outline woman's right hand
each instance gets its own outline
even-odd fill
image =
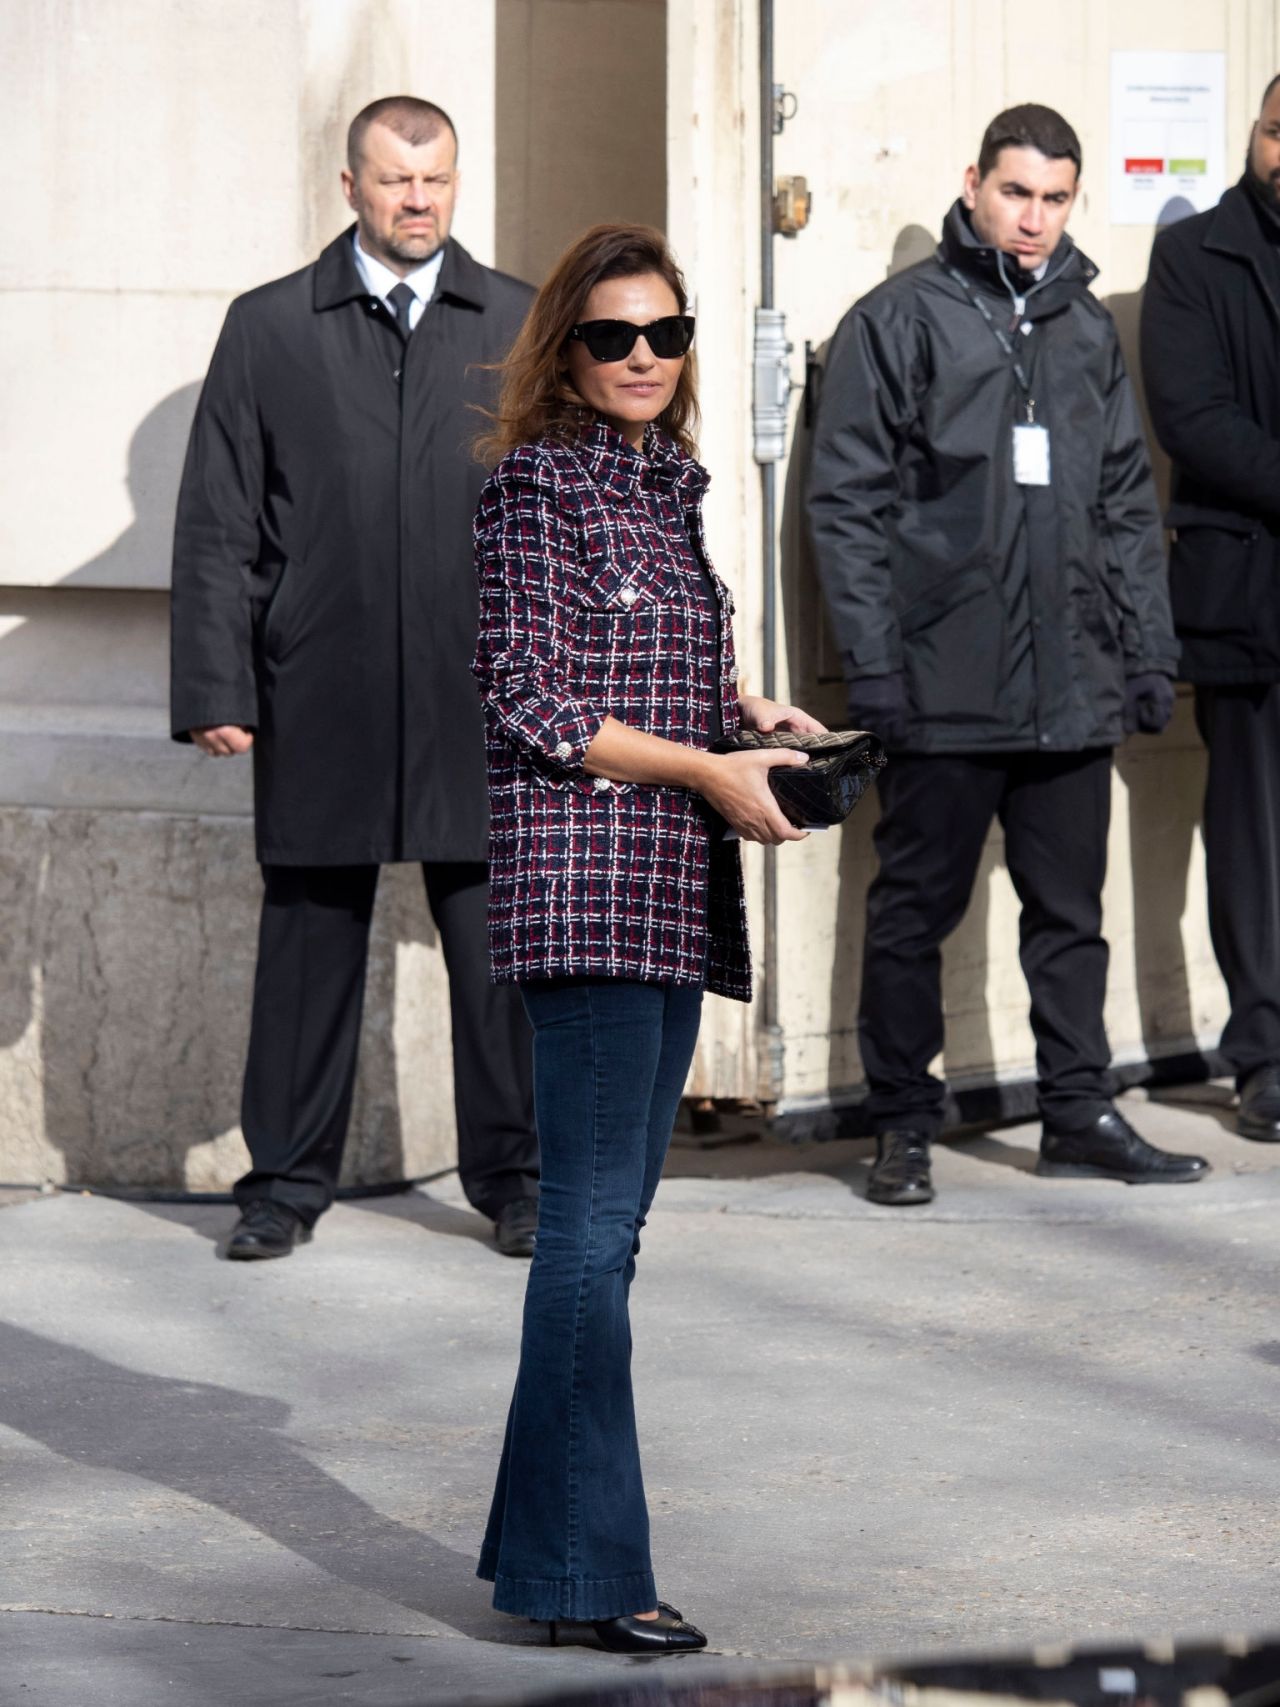
[[[770,845],[806,839],[808,832],[794,827],[783,812],[769,786],[768,772],[778,766],[807,765],[809,756],[792,748],[703,755],[706,764],[697,785],[698,791],[742,839]]]

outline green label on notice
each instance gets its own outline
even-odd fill
[[[1207,171],[1207,161],[1200,159],[1170,159],[1168,166],[1168,171],[1170,175],[1180,176],[1185,175],[1205,175]]]

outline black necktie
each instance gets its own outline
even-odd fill
[[[415,300],[415,292],[403,281],[396,284],[388,294],[388,299],[393,307],[397,325],[407,342],[412,330],[410,315],[412,305]]]

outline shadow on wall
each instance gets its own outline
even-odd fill
[[[59,704],[49,763],[81,772],[84,795],[98,806],[0,810],[0,890],[10,925],[0,946],[0,1045],[15,1065],[0,1141],[9,1175],[20,1157],[31,1181],[55,1170],[44,1144],[61,1153],[69,1182],[221,1191],[248,1165],[238,1126],[261,888],[253,851],[247,761],[207,759],[167,741],[167,594],[136,589],[169,562],[176,491],[198,385],[166,396],[140,423],[130,443],[127,480],[135,518],[116,540],[53,588],[16,593],[15,608],[24,619],[0,640],[0,671],[23,700]],[[435,945],[416,868],[384,872],[373,928],[360,1070],[343,1178],[348,1185],[398,1179],[406,1172],[395,1028],[398,952],[403,944]],[[448,1088],[448,1018],[443,1004],[443,1059],[428,1062],[435,1099]],[[106,810],[95,770],[123,783],[129,804]],[[69,649],[66,613],[80,603],[73,641],[93,634],[95,655]],[[42,681],[65,681],[72,662],[78,678],[61,693],[45,693]],[[222,767],[243,764],[243,786],[231,782]]]
[[[1116,767],[1127,797],[1136,989],[1144,1051],[1149,1059],[1175,1052],[1196,1055],[1194,1010],[1181,930],[1194,843],[1199,824],[1204,775],[1203,754],[1194,730],[1189,694],[1183,691],[1170,729],[1161,738],[1133,737],[1116,750]],[[1146,403],[1139,353],[1143,290],[1108,295],[1102,299],[1116,323],[1124,358],[1140,409],[1162,512],[1169,502],[1170,465],[1155,436]],[[1156,228],[1173,224],[1197,211],[1185,197],[1174,196],[1161,207]],[[1172,773],[1179,769],[1191,773],[1184,778]]]
[[[136,428],[128,449],[126,482],[134,519],[113,543],[62,580],[61,586],[87,585],[116,588],[168,586],[175,502],[191,423],[201,387],[196,382],[179,388],[152,408]]]
[[[1163,740],[1131,740],[1117,751],[1117,768],[1128,798],[1136,982],[1143,1041],[1148,1059],[1177,1052],[1194,1075],[1195,1027],[1181,928],[1202,783],[1187,701],[1181,701],[1173,730]],[[792,696],[832,725],[846,723],[839,654],[829,629],[804,515],[811,428],[827,344],[815,351],[794,433],[782,505],[780,536],[781,602]],[[864,809],[851,818],[841,834],[835,938],[837,950],[832,982],[828,1085],[834,1101],[846,1101],[861,1090],[856,1031],[866,891],[876,866],[872,840],[876,814]],[[967,1078],[993,1067],[996,1054],[987,991],[990,957],[988,943],[992,883],[1004,859],[998,827],[985,851],[969,908],[944,949],[944,994],[950,1049],[962,1059]],[[1141,291],[1106,299],[1118,326],[1127,365],[1135,380],[1163,500],[1168,469],[1145,415],[1137,353]],[[899,231],[885,275],[890,277],[933,255],[934,235],[914,224]],[[1161,225],[1194,211],[1180,197],[1162,209]]]

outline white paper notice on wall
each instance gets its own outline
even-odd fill
[[[1216,205],[1226,187],[1225,56],[1222,52],[1113,52],[1111,64],[1110,222],[1122,225],[1163,225]]]

